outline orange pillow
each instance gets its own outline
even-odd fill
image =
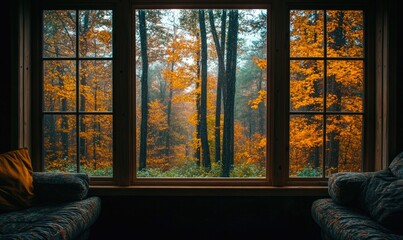
[[[27,148],[22,148],[20,149],[0,154],[0,212],[4,212],[17,210],[29,207],[30,206],[34,195],[33,192],[33,188],[32,167],[29,153]]]

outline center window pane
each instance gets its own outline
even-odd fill
[[[152,9],[135,10],[136,21],[135,48],[136,60],[135,64],[136,100],[136,162],[137,178],[213,178],[217,177],[250,178],[266,178],[267,154],[267,88],[268,84],[267,73],[267,17],[268,13],[266,9],[185,9],[170,10]]]

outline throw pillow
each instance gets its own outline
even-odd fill
[[[328,184],[328,191],[333,200],[338,203],[344,205],[357,205],[361,200],[362,191],[367,181],[373,174],[373,173],[346,172],[341,172],[333,174],[329,177]]]
[[[33,188],[32,167],[28,149],[23,148],[1,154],[0,155],[0,212],[5,212],[17,210],[29,207],[30,206],[34,195]]]
[[[368,182],[365,192],[365,206],[372,218],[376,220],[380,224],[389,229],[400,234],[403,234],[402,221],[403,223],[403,179],[396,178],[389,169],[388,169],[377,172]]]
[[[64,173],[56,172],[58,173],[44,172],[33,172],[33,182],[35,190],[35,197],[38,202],[52,201],[56,202],[61,201],[77,201],[86,198],[89,188],[89,178],[87,174],[83,173]]]

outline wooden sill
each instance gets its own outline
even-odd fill
[[[252,187],[238,186],[90,186],[89,196],[94,196],[168,196],[305,196],[328,197],[328,188],[325,186],[287,186],[283,187],[263,186]]]

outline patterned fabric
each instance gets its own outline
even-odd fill
[[[355,208],[353,208],[337,204],[330,198],[328,199],[321,199],[317,200],[313,203],[311,211],[313,218],[317,224],[321,227],[324,234],[332,239],[345,240],[365,240],[372,239],[395,240],[403,240],[403,236],[401,235],[394,234],[390,231],[371,219],[368,215]]]
[[[366,182],[374,173],[368,173],[346,172],[341,172],[343,173],[338,173],[331,175],[328,181],[328,190],[329,194],[335,202],[344,205],[354,206],[358,206],[361,199],[362,192],[366,184]]]
[[[31,240],[47,239],[51,240],[68,239],[76,239],[81,233],[86,231],[94,222],[100,214],[101,204],[99,197],[91,197],[84,200],[64,203],[49,203],[14,212],[6,213],[0,215],[0,240]]]
[[[330,199],[322,199],[315,201],[312,207],[312,215],[315,221],[321,226],[323,236],[329,237],[333,239],[403,239],[403,151],[393,160],[388,169],[372,173],[338,173],[331,176],[328,183]]]
[[[87,195],[89,187],[89,179],[87,174],[81,173],[61,173],[39,172],[33,172],[33,180],[36,202],[53,201],[75,201],[84,199]]]

